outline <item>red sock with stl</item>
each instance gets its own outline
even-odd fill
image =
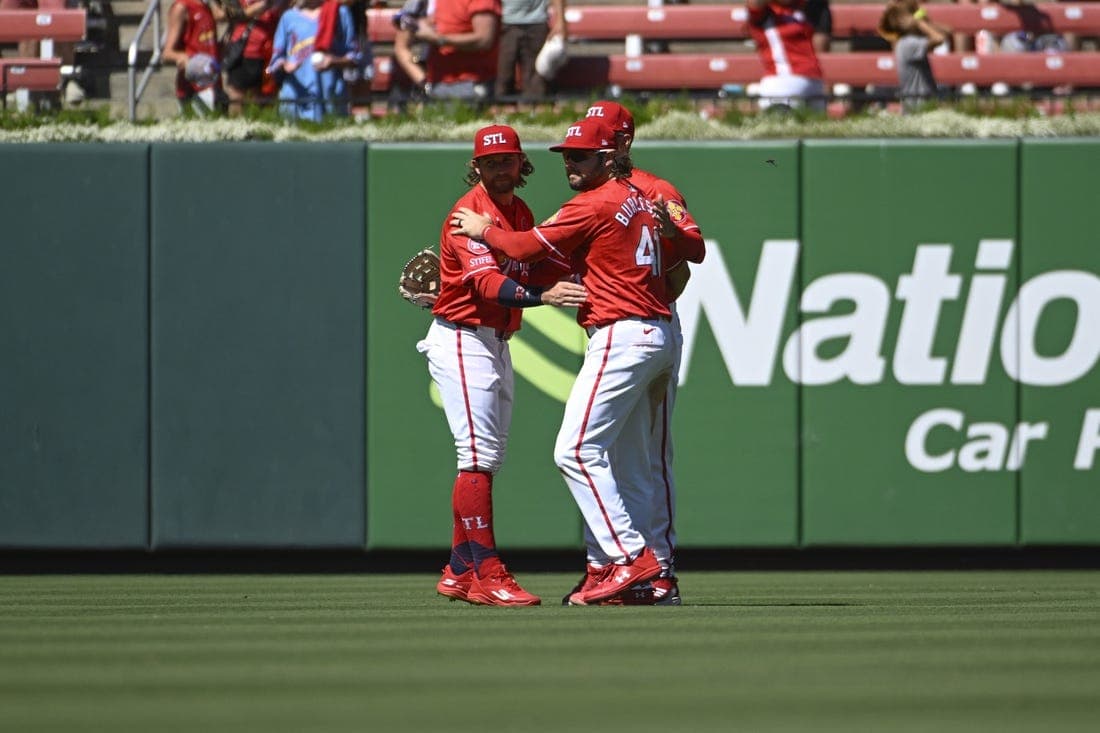
[[[460,525],[464,532],[478,577],[487,577],[500,563],[495,544],[492,515],[492,474],[480,472],[461,471],[456,479],[453,500],[456,511],[456,534]]]

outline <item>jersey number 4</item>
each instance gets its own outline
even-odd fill
[[[636,264],[650,269],[655,277],[660,275],[662,271],[661,260],[661,251],[658,234],[644,225],[641,230],[641,235],[636,248],[635,254]]]

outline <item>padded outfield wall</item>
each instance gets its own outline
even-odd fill
[[[179,547],[444,548],[450,537],[451,440],[416,345],[429,319],[395,295],[396,272],[412,251],[436,242],[446,208],[462,193],[466,145],[293,144],[0,146],[0,199],[0,547],[161,549]],[[679,304],[686,342],[675,425],[681,544],[687,547],[734,547],[1100,544],[1100,238],[1093,224],[1100,141],[958,141],[892,140],[637,145],[635,163],[678,182],[710,244]],[[581,544],[580,520],[549,455],[564,400],[583,353],[584,335],[563,311],[528,309],[523,330],[510,342],[518,379],[509,458],[495,485],[498,542],[509,547],[574,548]],[[540,219],[570,195],[557,157],[529,144],[536,172],[522,193]]]

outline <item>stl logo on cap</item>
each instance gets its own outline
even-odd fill
[[[474,138],[474,157],[478,158],[489,155],[514,153],[519,154],[523,153],[518,135],[514,129],[506,125],[491,125],[476,131]]]
[[[579,150],[611,150],[615,149],[614,134],[601,119],[593,117],[587,117],[576,122],[567,129],[563,143],[548,148],[553,152],[559,152],[570,149]]]
[[[623,105],[609,101],[597,101],[590,106],[586,113],[586,117],[595,117],[601,119],[614,130],[621,130],[633,136],[634,122],[631,114]]]

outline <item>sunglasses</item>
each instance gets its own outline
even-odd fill
[[[563,152],[564,158],[570,162],[575,163],[583,163],[595,156],[602,157],[603,153],[602,151],[581,150],[567,150]]]

